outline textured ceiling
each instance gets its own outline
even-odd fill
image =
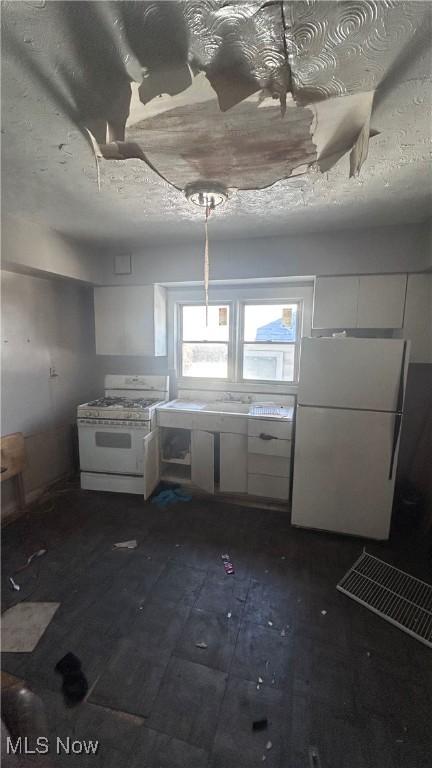
[[[236,3],[215,0],[181,3],[46,3],[42,1],[3,3],[3,103],[2,130],[4,211],[37,219],[71,236],[125,247],[165,240],[191,240],[202,236],[202,216],[185,201],[182,193],[158,176],[158,171],[181,187],[190,175],[220,177],[231,187],[271,186],[265,189],[232,189],[228,203],[211,217],[213,237],[252,237],[419,221],[431,214],[431,8],[428,3],[355,0],[350,2]],[[113,138],[121,138],[128,109],[132,81],[132,102],[124,139],[139,143],[155,171],[143,159],[99,160],[100,191],[95,156],[84,127],[88,126],[100,141],[108,121]],[[370,139],[368,156],[358,177],[349,179],[349,162],[343,128],[369,104],[374,96],[370,128],[379,134]],[[328,171],[321,173],[316,154],[325,154],[327,136],[332,137],[326,153],[332,156]],[[308,172],[285,178],[298,170]]]

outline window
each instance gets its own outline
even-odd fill
[[[262,382],[278,384],[297,384],[298,377],[300,337],[310,330],[310,311],[312,303],[312,287],[286,287],[286,292],[278,286],[273,290],[256,288],[248,292],[244,289],[238,298],[237,289],[229,288],[220,288],[208,308],[208,320],[206,324],[206,307],[200,300],[195,300],[192,288],[189,295],[183,293],[172,299],[177,325],[172,337],[176,339],[176,349],[172,348],[179,379],[183,379],[186,388],[194,388],[194,379],[204,384],[204,380],[217,380],[219,389],[224,386],[223,382],[258,384]]]
[[[206,324],[206,308],[202,305],[180,305],[180,369],[182,377],[212,378],[227,379],[230,368],[231,354],[230,331],[230,304],[211,304],[208,308],[208,320]]]
[[[243,305],[242,374],[243,380],[254,380],[282,382],[294,382],[297,378],[297,365],[299,333],[299,320],[300,306],[298,301],[288,303],[247,303]]]

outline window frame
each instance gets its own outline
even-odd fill
[[[300,349],[301,331],[303,320],[303,309],[304,300],[301,298],[277,298],[269,299],[247,299],[239,301],[238,337],[236,346],[238,359],[237,364],[238,376],[237,381],[247,384],[268,384],[293,386],[298,384],[298,379],[300,355]],[[294,342],[246,342],[244,337],[245,319],[245,307],[253,305],[259,306],[266,305],[281,305],[285,304],[290,305],[297,304],[298,320],[296,324],[296,337]],[[244,349],[245,345],[252,346],[258,344],[262,346],[266,345],[270,348],[277,345],[294,346],[294,378],[290,380],[260,379],[244,378]]]
[[[229,300],[213,300],[209,301],[209,306],[227,306],[229,319],[228,326],[228,341],[223,341],[183,340],[183,307],[188,306],[206,306],[202,300],[185,300],[177,302],[177,342],[176,346],[177,350],[177,376],[179,380],[191,382],[207,381],[224,382],[230,382],[235,381],[235,345],[234,302]],[[183,374],[183,343],[210,344],[226,344],[228,349],[227,368],[227,377],[204,377],[188,376]]]

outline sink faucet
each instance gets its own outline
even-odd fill
[[[224,395],[223,400],[227,402],[231,402],[250,403],[252,402],[252,398],[251,396],[241,395],[237,395],[233,393],[229,392],[225,392]]]

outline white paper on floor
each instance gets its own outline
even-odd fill
[[[3,652],[32,652],[36,646],[52,619],[60,604],[51,602],[47,603],[39,602],[21,602],[10,608],[2,614],[1,631],[1,644]]]

